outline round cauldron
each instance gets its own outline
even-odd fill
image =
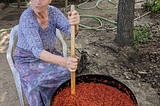
[[[86,75],[78,76],[76,78],[76,85],[83,82],[85,83],[89,83],[93,82],[96,83],[100,83],[114,87],[115,87],[119,90],[130,96],[130,98],[133,102],[135,105],[136,106],[137,106],[137,101],[132,91],[125,85],[119,81],[115,79],[110,76],[102,75],[88,74],[90,75]],[[54,99],[56,96],[56,95],[60,94],[58,93],[64,90],[62,89],[65,89],[71,86],[71,80],[69,80],[65,82],[57,88],[53,95],[51,100],[50,105],[51,106],[53,105]]]

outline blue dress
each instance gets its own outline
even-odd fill
[[[23,12],[20,18],[19,24],[18,37],[17,47],[16,47],[14,56],[15,66],[18,71],[20,75],[21,84],[27,99],[30,106],[44,106],[48,105],[54,92],[58,87],[60,85],[64,82],[70,78],[70,72],[64,67],[49,63],[39,59],[41,52],[45,50],[53,54],[57,55],[62,56],[62,54],[56,50],[55,46],[57,42],[56,32],[56,28],[66,33],[66,34],[70,36],[70,27],[69,22],[65,17],[57,8],[52,6],[47,7],[48,11],[49,21],[47,29],[44,30],[34,15],[34,14],[31,7],[30,7]]]

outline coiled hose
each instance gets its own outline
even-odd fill
[[[105,18],[99,16],[87,15],[80,15],[80,17],[84,17],[93,18],[97,20],[99,22],[100,26],[96,27],[90,27],[85,25],[79,24],[81,30],[82,29],[90,29],[101,30],[112,29],[116,29],[117,27],[103,29],[99,29],[102,27],[102,23],[100,19],[107,21],[114,24],[117,24],[117,22],[112,21]],[[115,3],[110,0],[109,0],[109,4],[110,3],[114,5],[116,6],[112,8],[102,8],[98,6],[99,3],[105,0],[98,0],[95,6],[88,8],[83,8],[79,6],[86,4],[89,0],[86,1],[85,2],[78,5],[78,8],[81,9],[87,10],[88,9],[92,9],[97,7],[99,9],[103,10],[107,10],[116,9],[118,5],[118,3]],[[134,21],[152,12],[149,12],[151,11],[148,12],[141,16],[135,19],[134,20]],[[0,32],[11,30],[13,28],[9,28],[9,29],[0,30]],[[10,6],[12,7],[16,7],[18,6],[13,6],[17,3],[10,3]],[[146,2],[145,1],[147,0],[143,0],[135,2],[136,3]],[[19,8],[26,8],[29,6],[22,6]],[[64,7],[64,12],[67,14],[65,10],[65,9]],[[67,7],[68,7],[71,5],[69,4]]]

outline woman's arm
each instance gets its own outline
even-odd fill
[[[42,51],[39,57],[41,60],[54,64],[55,64],[65,67],[65,63],[66,59],[60,56],[56,55],[53,54],[45,50],[43,51]]]
[[[76,71],[77,67],[78,61],[80,58],[76,57],[77,58],[67,57],[63,57],[56,55],[53,54],[45,50],[43,51],[41,52],[43,53],[41,53],[39,58],[44,61],[54,64],[59,65],[63,67],[66,67],[69,71],[74,72],[72,71]]]
[[[74,58],[70,57],[63,57],[55,55],[45,50],[43,51],[42,51],[39,57],[42,60],[50,63],[59,65],[63,67],[66,67],[69,71],[73,72],[71,71],[76,71],[78,62],[78,60],[81,58],[77,57]],[[69,17],[69,23],[68,25],[68,21],[63,21],[66,19],[62,13],[57,9],[58,11],[57,27],[61,29],[63,31],[64,31],[68,28],[69,24],[71,25],[75,25],[75,34],[77,34],[79,30],[79,13],[77,11],[73,11],[72,13],[70,12],[68,13]]]

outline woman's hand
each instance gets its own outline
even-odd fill
[[[66,58],[65,67],[71,72],[75,72],[77,68],[78,63],[78,59],[79,60],[81,59],[78,57],[72,58],[74,57],[68,57]]]
[[[71,14],[71,12],[68,12],[68,17],[70,26],[71,25],[75,25],[75,34],[77,34],[79,30],[80,17],[78,12],[74,10]],[[71,33],[71,30],[70,31]]]
[[[68,17],[70,26],[71,25],[79,25],[80,19],[79,13],[75,10],[71,13],[72,12],[68,12]]]

